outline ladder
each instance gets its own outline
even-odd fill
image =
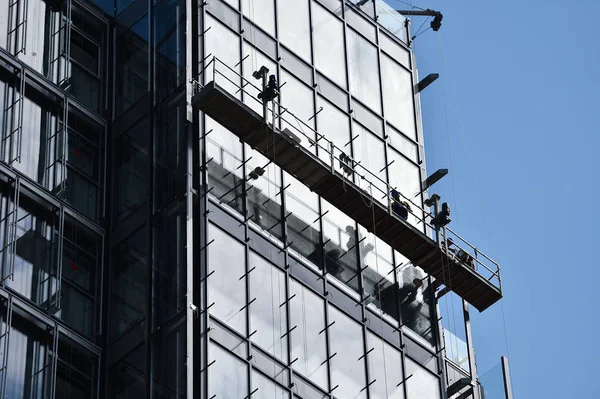
[[[8,11],[8,30],[7,35],[8,49],[12,51],[14,55],[18,55],[21,53],[26,54],[27,25],[28,7],[28,0],[9,0]]]
[[[3,283],[10,278],[10,279],[14,280],[14,266],[16,250],[16,237],[18,218],[19,184],[20,184],[18,176],[12,183],[12,193],[7,195],[6,207],[2,221],[4,225],[2,248],[2,261],[3,265],[0,278],[0,283]],[[11,191],[11,186],[6,189]]]
[[[71,2],[66,2],[62,11],[58,15],[54,17],[51,29],[50,38],[50,59],[48,75],[51,80],[64,89],[68,87],[71,74],[70,55],[71,17]]]

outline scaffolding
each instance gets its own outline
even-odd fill
[[[414,202],[404,193],[400,193],[400,202],[392,197],[392,191],[396,189],[357,162],[353,160],[322,133],[316,131],[275,100],[271,104],[271,123],[269,119],[267,104],[247,91],[262,93],[264,89],[257,86],[214,56],[202,70],[198,79],[191,82],[194,86],[193,106],[223,126],[245,143],[303,183],[320,196],[378,237],[444,285],[444,292],[452,291],[482,312],[503,297],[499,265],[448,227],[435,227],[430,223],[434,215]],[[412,223],[397,216],[393,210],[394,205],[407,202]],[[239,93],[244,93],[250,101],[256,101],[263,108],[263,116],[238,98]],[[435,240],[424,233],[429,230],[435,232]],[[449,237],[453,242],[453,250],[448,248]],[[287,126],[283,129],[278,128],[283,122]],[[202,79],[211,81],[203,85]]]

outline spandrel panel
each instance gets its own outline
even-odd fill
[[[327,390],[327,367],[324,363],[327,358],[326,345],[324,304],[322,299],[300,284],[291,279],[290,284],[290,296],[295,296],[290,302],[290,319],[292,327],[297,326],[291,333],[291,350],[292,360],[298,359],[293,364],[293,369],[308,378],[314,383]]]
[[[313,0],[312,6],[313,22],[312,28],[315,58],[315,66],[327,76],[340,86],[346,88],[346,72],[344,50],[344,40],[343,25],[341,21],[336,18]]]
[[[378,53],[376,47],[363,38],[357,33],[348,28],[347,35],[348,69],[350,86],[350,90],[353,95],[367,105],[377,113],[381,113],[380,87],[378,65]]]
[[[367,335],[367,351],[373,350],[367,355],[367,359],[369,368],[369,377],[371,381],[376,380],[369,386],[370,397],[374,399],[404,399],[404,389],[403,385],[397,386],[403,380],[402,367],[402,359],[400,351],[399,351],[377,336],[369,332]]]
[[[215,303],[209,309],[210,314],[240,333],[242,336],[246,336],[246,281],[243,276],[246,272],[244,247],[224,232],[211,224],[208,230],[208,239],[213,241],[208,247],[208,274],[213,273],[207,278],[208,284],[208,305]]]
[[[250,270],[256,268],[249,273],[250,283],[250,294],[251,300],[256,299],[250,306],[250,328],[251,332],[257,331],[252,335],[251,340],[264,350],[287,364],[287,327],[287,317],[286,306],[280,306],[286,302],[286,289],[285,274],[258,255],[251,251],[249,262]]]
[[[269,379],[265,377],[261,374],[253,370],[252,377],[252,391],[258,389],[255,393],[251,394],[253,399],[289,399],[289,392]]]
[[[311,55],[310,27],[309,16],[309,0],[296,0],[294,1],[287,1],[278,7],[279,38],[282,43],[306,61],[311,61]]]
[[[340,385],[335,392],[337,398],[344,399],[355,399],[366,398],[366,390],[362,390],[366,385],[363,333],[360,325],[352,320],[340,311],[330,305],[328,308],[330,328],[328,328],[331,354],[330,352],[331,360],[332,386]]]
[[[416,141],[417,140],[415,123],[413,86],[411,73],[384,54],[381,58],[381,72],[385,79],[383,86],[384,112],[387,120],[408,137]]]

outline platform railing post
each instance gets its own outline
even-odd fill
[[[331,172],[334,173],[335,171],[335,162],[334,151],[335,145],[334,147],[333,141],[329,141],[329,146],[331,165]]]

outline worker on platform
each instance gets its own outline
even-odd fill
[[[471,268],[475,270],[474,258],[467,252],[462,249],[458,248],[459,249],[453,248],[454,243],[451,237],[446,240],[447,249],[454,254],[458,260],[466,265]]]
[[[392,209],[395,214],[404,220],[408,220],[408,213],[412,211],[410,206],[407,201],[401,201],[400,194],[397,190],[393,189],[391,193],[393,200]]]
[[[273,101],[279,94],[279,88],[276,77],[275,75],[270,75],[269,80],[263,92],[258,94],[258,98],[266,102]]]
[[[450,209],[447,203],[445,201],[442,205],[442,210],[432,219],[431,224],[432,224],[434,228],[438,229],[445,226],[451,222],[450,215]]]

